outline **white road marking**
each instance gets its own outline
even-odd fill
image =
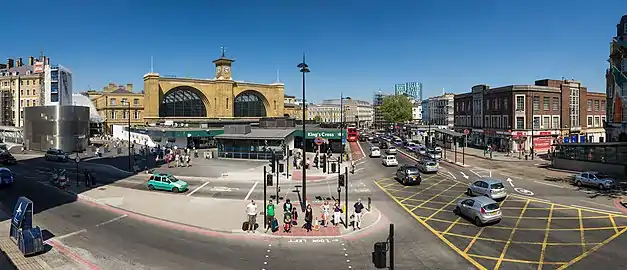
[[[77,235],[81,233],[83,233],[87,231],[86,229],[81,229],[81,230],[70,233],[64,235],[52,237],[55,239],[60,240],[69,237]]]
[[[116,221],[126,217],[129,215],[125,214],[120,216],[119,216],[110,220],[103,222],[100,223],[95,226],[98,227],[99,227]]]
[[[221,186],[215,186],[209,191],[218,192],[229,192],[237,190],[239,190],[239,188],[233,188]]]
[[[515,191],[523,195],[530,196],[534,196],[534,193],[532,191],[522,188],[514,188]]]
[[[473,170],[470,170],[470,172],[471,172],[479,177],[483,177],[481,175]]]
[[[464,172],[460,172],[463,177],[467,179],[469,178]]]
[[[511,185],[510,186],[514,187],[513,180],[511,178],[507,178],[507,182]]]
[[[202,188],[206,186],[208,183],[209,185],[209,181],[208,181],[204,183],[203,184],[192,191],[188,194],[187,195],[187,196],[191,196],[192,195]]]
[[[456,178],[453,173],[452,174],[449,170],[448,174],[450,174],[450,176],[454,178],[455,180]]]
[[[566,187],[560,185],[554,184],[538,181],[533,181],[536,183],[545,185],[554,187],[559,188],[566,189]]]
[[[248,199],[256,187],[258,185],[259,181],[256,181],[251,188],[247,194],[244,200],[248,200]]]
[[[619,214],[623,214],[623,213],[616,211],[606,210],[597,208],[582,206],[572,204],[571,206],[579,208],[589,209],[591,210],[604,212],[609,213]]]

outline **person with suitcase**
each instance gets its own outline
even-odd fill
[[[267,233],[269,229],[272,229],[272,233],[279,229],[278,228],[278,222],[276,225],[276,230],[275,227],[275,214],[276,206],[274,205],[272,200],[269,200],[269,202],[266,208],[266,214],[267,218],[266,223],[265,223],[267,227],[265,232]]]
[[[246,223],[245,221],[245,226],[247,222],[247,233],[251,233],[249,232],[255,233],[255,229],[257,213],[257,206],[254,200],[250,200],[252,201],[247,205],[246,210],[246,211],[248,218],[248,219]]]

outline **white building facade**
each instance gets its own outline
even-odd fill
[[[423,115],[423,111],[422,101],[420,100],[415,100],[414,102],[413,100],[412,113],[412,121],[416,123],[418,123],[422,121]]]
[[[346,122],[356,123],[360,127],[369,127],[373,124],[374,112],[372,105],[366,101],[345,98],[342,103],[340,99],[335,99],[325,100],[319,104],[312,104],[307,106],[309,120],[319,117],[323,123],[338,123],[343,121]],[[341,107],[343,104],[343,113]]]
[[[45,91],[44,95],[45,105],[72,105],[73,80],[72,73],[68,68],[60,65],[47,65],[44,67],[45,73]]]
[[[432,124],[440,126],[447,126],[452,128],[454,124],[454,94],[448,93],[443,95],[429,98],[427,107],[429,111],[428,114],[429,119],[424,120],[425,122],[429,122]]]

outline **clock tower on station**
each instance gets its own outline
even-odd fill
[[[216,75],[215,79],[220,80],[232,80],[231,71],[232,62],[236,61],[225,56],[226,50],[224,47],[221,47],[221,57],[213,61],[216,67]]]

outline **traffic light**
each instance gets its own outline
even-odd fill
[[[322,162],[321,166],[324,174],[325,173],[327,172],[327,163],[326,158],[323,154],[321,157],[321,164]]]
[[[339,185],[342,187],[344,187],[346,183],[345,182],[345,176],[344,174],[340,174],[338,177]]]
[[[266,177],[266,185],[269,186],[273,186],[273,175],[271,174],[267,174]]]
[[[386,268],[386,255],[387,243],[385,242],[376,242],[374,245],[374,250],[372,253],[372,262],[376,268],[380,269],[385,268]]]

